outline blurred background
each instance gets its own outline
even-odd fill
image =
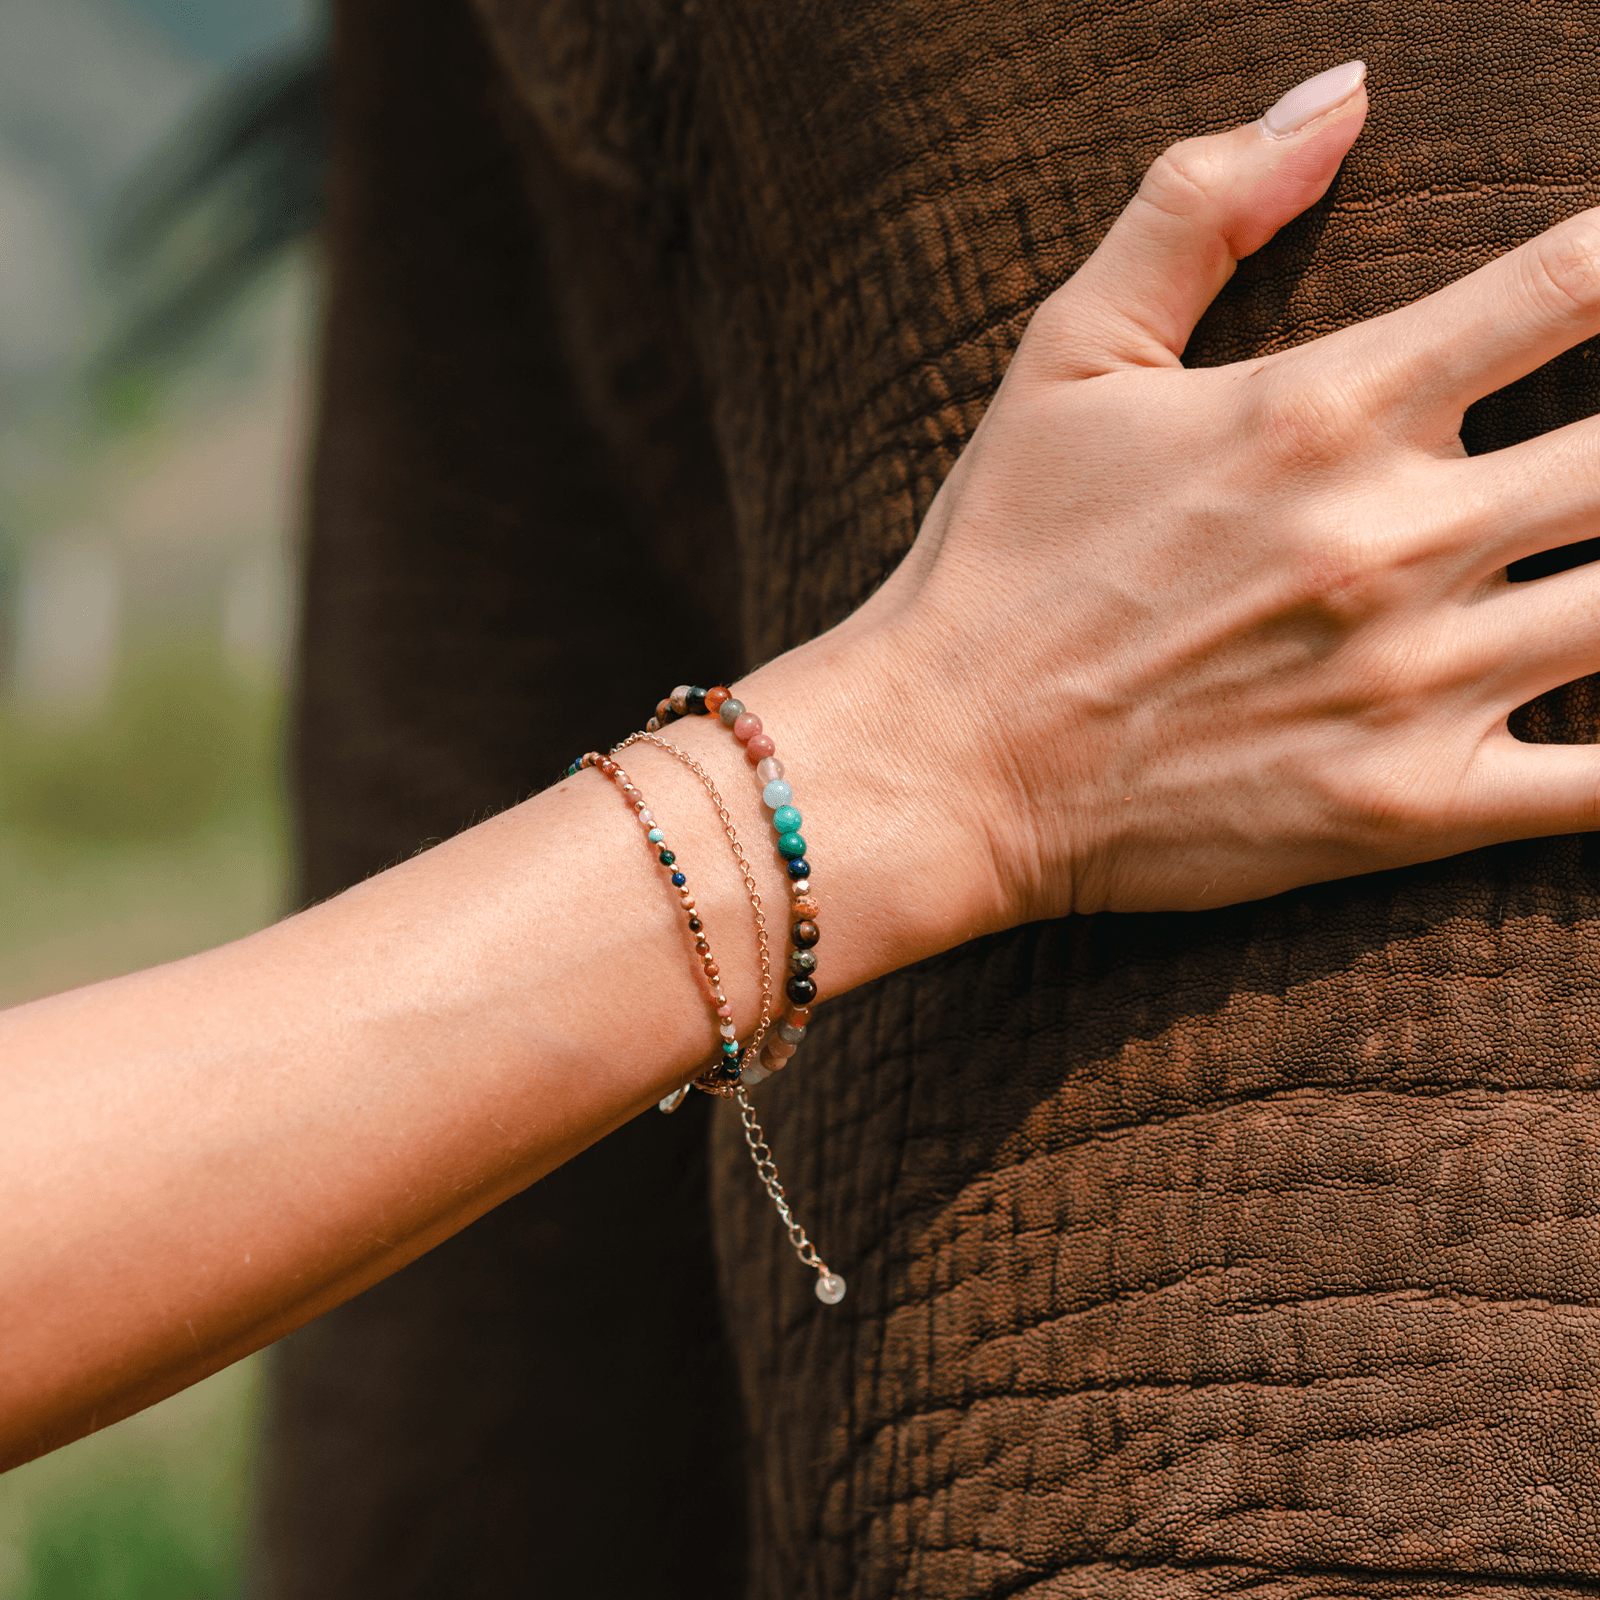
[[[318,286],[315,238],[326,136],[324,18],[314,0],[0,0],[0,1004],[9,1004],[188,953],[251,931],[286,910],[282,726],[286,671],[294,633],[296,542]],[[0,1600],[190,1600],[241,1593],[259,1357],[133,1419],[0,1478]]]

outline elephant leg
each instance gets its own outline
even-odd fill
[[[296,727],[296,783],[304,896],[323,897],[544,785],[579,751],[638,727],[672,671],[737,671],[734,595],[718,578],[728,522],[724,488],[695,394],[695,364],[648,262],[599,215],[593,266],[565,277],[590,296],[622,398],[602,422],[562,348],[575,303],[552,275],[551,253],[570,250],[554,189],[535,190],[494,62],[470,13],[452,4],[350,0],[339,11],[329,294]],[[524,1595],[733,1595],[743,1568],[738,1401],[716,1297],[707,1221],[704,1107],[667,1120],[652,1112],[390,1280],[287,1340],[274,1354],[267,1405],[260,1513],[261,1593],[275,1600]],[[719,1509],[712,1528],[665,1489],[687,1481]],[[685,584],[681,553],[692,545],[707,568]],[[607,1050],[605,1018],[595,1018],[596,1056]]]

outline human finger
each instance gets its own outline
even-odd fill
[[[1326,337],[1316,348],[1323,360],[1333,357],[1364,374],[1363,385],[1373,397],[1414,415],[1426,430],[1453,437],[1467,406],[1532,372],[1576,344],[1600,332],[1600,207],[1577,214],[1420,301]]]
[[[1600,829],[1600,745],[1525,744],[1504,730],[1486,740],[1478,751],[1467,808],[1473,814],[1467,824],[1481,829],[1486,839],[1509,840]]]
[[[1462,509],[1462,537],[1470,577],[1475,580],[1521,559],[1600,535],[1600,419],[1587,418],[1511,447],[1456,462],[1449,467],[1451,497]]]
[[[1468,626],[1458,630],[1464,649],[1476,662],[1475,677],[1487,692],[1510,710],[1549,690],[1600,671],[1600,566],[1590,564],[1532,582],[1507,585],[1481,599],[1468,611]]]
[[[1281,227],[1322,196],[1366,119],[1365,64],[1354,60],[1319,74],[1286,93],[1259,121],[1221,134],[1186,140],[1166,150],[1148,170],[1136,196],[1080,270],[1046,304],[1034,321],[1055,376],[1088,376],[1130,365],[1176,365],[1195,324],[1233,272],[1238,261],[1262,247]]]

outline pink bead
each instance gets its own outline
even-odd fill
[[[735,720],[732,730],[736,738],[743,742],[760,733],[763,725],[760,718],[752,713],[745,712]]]
[[[731,1018],[731,1006],[725,1003],[717,1006],[717,1013],[720,1017],[727,1018]]]
[[[787,1060],[795,1054],[797,1049],[796,1045],[780,1040],[773,1040],[765,1045],[765,1051],[776,1059]]]
[[[757,733],[748,740],[746,747],[748,756],[754,763],[772,757],[775,751],[775,744],[771,737],[763,733]]]
[[[783,763],[774,756],[769,756],[759,763],[756,770],[758,778],[763,785],[774,781],[781,780],[785,775],[785,768]]]

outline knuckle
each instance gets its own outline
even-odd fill
[[[1283,472],[1299,472],[1334,466],[1347,461],[1369,428],[1357,399],[1334,387],[1297,385],[1278,388],[1258,401],[1251,425],[1270,468]]]
[[[1536,303],[1560,315],[1589,317],[1600,307],[1600,214],[1591,212],[1532,241],[1522,259],[1525,284]]]
[[[1209,205],[1218,182],[1220,167],[1210,140],[1192,137],[1170,146],[1159,155],[1147,171],[1139,191],[1140,199],[1169,214],[1189,217],[1198,209]]]

